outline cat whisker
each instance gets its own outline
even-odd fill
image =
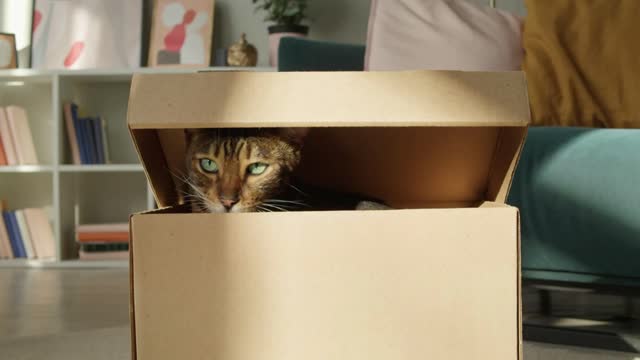
[[[256,209],[260,212],[271,212],[273,211],[268,209],[264,207],[263,207],[260,205],[256,205]]]
[[[295,190],[302,195],[307,196],[309,195],[307,194],[295,186],[291,184],[289,184],[290,187]]]
[[[283,211],[291,211],[296,210],[299,208],[294,206],[286,205],[268,204],[264,204],[265,206],[269,206],[275,209],[277,209]]]
[[[310,205],[307,204],[302,201],[289,200],[275,199],[270,199],[265,201],[267,203],[274,203],[277,205],[293,205],[309,207]]]
[[[264,202],[260,205],[268,208],[275,209],[281,211],[287,211],[287,209],[273,204],[264,203]]]

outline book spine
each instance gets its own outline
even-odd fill
[[[0,257],[10,259],[14,257],[13,252],[9,238],[8,231],[4,220],[4,216],[0,215],[0,247],[2,250]]]
[[[16,219],[21,238],[24,246],[27,258],[33,259],[37,257],[35,247],[31,238],[30,232],[25,217],[23,210],[16,210],[15,215]]]
[[[102,128],[100,118],[91,118],[93,131],[94,133],[94,137],[96,144],[97,163],[101,164],[105,164],[103,149],[102,136]]]
[[[92,252],[88,252],[83,250],[79,250],[79,259],[89,261],[112,260],[125,260],[129,259],[129,251],[114,251]]]
[[[3,215],[9,234],[10,239],[14,255],[17,258],[26,258],[26,253],[22,241],[15,216],[15,213],[11,211],[4,211]]]
[[[111,244],[81,244],[80,248],[84,251],[89,252],[93,252],[114,251],[129,251],[129,244],[125,243],[113,243]]]
[[[70,103],[64,103],[64,114],[67,132],[68,139],[72,157],[73,164],[77,165],[81,164],[80,153],[78,142],[78,138],[76,128],[74,123],[73,114],[73,107],[77,108],[77,105]]]
[[[51,225],[47,216],[45,209],[41,208],[29,208],[23,210],[25,219],[29,230],[30,236],[34,246],[36,254],[39,259],[54,258],[55,256],[55,243]]]
[[[112,233],[104,232],[90,233],[82,232],[78,232],[76,237],[78,242],[82,243],[87,242],[114,243],[112,242],[129,242],[129,233],[114,232]]]
[[[105,119],[102,117],[100,117],[100,123],[102,132],[102,136],[103,152],[104,156],[105,164],[107,164],[111,163],[109,155],[109,151],[107,133],[107,125]]]
[[[101,224],[82,224],[76,225],[76,231],[79,232],[92,233],[103,232],[107,233],[120,232],[129,232],[129,223],[103,223]]]
[[[87,153],[87,149],[86,144],[87,144],[86,135],[84,129],[78,116],[78,109],[77,105],[73,104],[71,109],[72,113],[72,117],[74,126],[77,131],[77,137],[79,148],[79,152],[81,164],[89,164]]]
[[[15,145],[12,138],[10,129],[5,109],[0,107],[0,137],[2,140],[8,165],[18,165],[16,154]]]
[[[37,164],[38,161],[31,131],[26,111],[22,108],[17,106],[8,106],[6,109],[7,117],[9,124],[15,147],[18,163],[23,165],[30,164]]]
[[[97,158],[95,140],[93,131],[92,122],[90,118],[81,118],[81,122],[85,130],[87,141],[87,147],[89,162],[91,164],[97,164]]]
[[[0,139],[0,166],[8,165],[5,151],[4,147],[1,136]]]

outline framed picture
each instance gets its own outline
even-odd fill
[[[210,62],[213,31],[214,0],[154,0],[151,34],[148,61],[148,66],[208,66]]]
[[[17,61],[17,54],[15,38],[15,34],[4,33],[0,33],[0,69],[13,69],[18,67]]]
[[[136,68],[140,66],[142,27],[142,0],[34,0],[31,63],[33,68],[56,69],[118,68]]]

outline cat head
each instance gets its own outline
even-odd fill
[[[202,129],[186,131],[187,148],[186,159],[188,195],[187,199],[192,205],[193,210],[197,212],[248,212],[264,210],[265,201],[274,200],[288,188],[290,176],[300,162],[302,142],[308,132],[307,128],[288,128],[286,129]]]

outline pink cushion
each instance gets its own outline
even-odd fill
[[[365,70],[404,70],[419,69],[481,71],[498,71],[519,70],[523,54],[521,37],[522,21],[518,16],[486,6],[481,6],[462,0],[372,0],[369,22],[365,62]]]

